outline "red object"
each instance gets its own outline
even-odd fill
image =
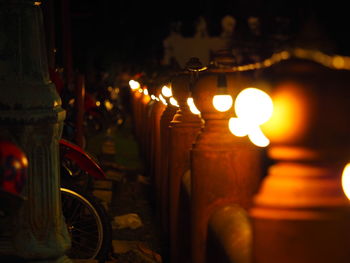
[[[58,71],[51,68],[49,68],[49,73],[51,81],[55,84],[57,92],[61,95],[62,91],[64,87],[64,82],[59,72]]]
[[[25,184],[27,176],[28,161],[26,156],[22,150],[18,146],[11,142],[7,141],[0,140],[0,190],[16,196],[20,196]]]
[[[105,174],[99,165],[80,147],[79,146],[61,138],[60,143],[60,152],[62,156],[69,159],[74,161],[81,169],[85,171],[94,178],[97,179],[104,179],[106,178]]]
[[[89,110],[97,107],[96,105],[96,101],[91,94],[87,93],[85,93],[84,100],[84,107],[86,111],[90,111]]]

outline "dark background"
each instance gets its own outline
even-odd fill
[[[294,37],[300,36],[310,18],[317,22],[318,30],[322,33],[322,38],[314,41],[315,46],[319,45],[322,51],[322,42],[329,41],[334,48],[329,51],[342,55],[350,55],[349,28],[350,23],[348,22],[350,15],[345,1],[293,1],[271,0],[267,1],[259,0],[209,0],[165,1],[161,2],[151,1],[116,0],[70,0],[70,9],[68,13],[62,13],[61,0],[55,0],[55,28],[57,55],[56,53],[56,63],[63,66],[62,55],[63,50],[62,43],[62,19],[69,19],[71,26],[71,35],[73,67],[83,72],[87,72],[89,67],[95,67],[103,69],[108,68],[115,64],[133,64],[142,67],[159,63],[163,55],[162,41],[169,34],[169,30],[172,23],[178,21],[182,23],[181,31],[184,36],[191,36],[194,31],[194,22],[200,15],[206,18],[209,34],[213,36],[218,35],[220,31],[220,19],[227,14],[233,15],[237,21],[237,28],[242,28],[248,16],[259,16],[263,25],[263,32],[267,36],[276,29],[275,17],[280,16],[288,19],[289,23],[288,29],[290,34]],[[311,35],[307,32],[303,37]]]

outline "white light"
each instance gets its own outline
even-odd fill
[[[235,111],[238,118],[231,118],[229,121],[229,128],[232,133],[237,136],[240,137],[247,135],[252,143],[260,147],[264,147],[268,146],[270,142],[268,138],[265,136],[259,126],[269,120],[272,115],[273,109],[273,104],[272,100],[269,95],[262,91],[258,89],[254,88],[247,88],[240,92],[236,99],[235,104]]]
[[[224,112],[229,110],[232,106],[233,102],[232,97],[229,95],[215,95],[213,98],[213,104],[216,110],[221,111],[219,112]]]
[[[162,93],[164,97],[170,97],[172,96],[172,92],[170,88],[165,85],[162,87],[161,93]]]
[[[156,98],[152,93],[151,98],[152,100],[156,100]]]
[[[149,94],[148,89],[144,89],[143,92],[144,95],[148,96]]]
[[[259,126],[255,126],[255,129],[251,129],[248,134],[249,139],[250,139],[253,144],[259,147],[265,147],[269,145],[270,143],[269,139],[264,135]]]
[[[345,167],[343,171],[342,178],[342,184],[343,190],[348,199],[350,199],[350,163],[348,163]]]
[[[233,118],[232,116],[229,121],[229,128],[230,130],[235,136],[242,137],[247,135],[247,130],[248,130],[245,124],[242,120],[238,118]]]
[[[139,89],[141,85],[140,84],[139,82],[134,80],[130,80],[129,83],[130,88],[133,90]]]
[[[260,147],[264,147],[268,146],[270,142],[269,140],[263,133],[258,125],[253,125],[250,123],[240,118],[230,118],[229,123],[229,128],[231,132],[232,133],[236,136],[238,137],[242,137],[248,135],[249,138],[251,142],[255,145]]]
[[[195,105],[192,97],[190,97],[187,99],[187,103],[189,107],[191,112],[196,115],[199,115],[200,113],[200,112]]]
[[[272,115],[273,109],[273,104],[272,100],[269,95],[261,90],[254,88],[247,88],[240,92],[236,99],[235,104],[235,111],[238,117],[258,125],[262,124],[269,120]]]
[[[179,107],[178,103],[175,98],[171,97],[170,100],[169,100],[172,105],[176,107]]]
[[[159,97],[160,101],[165,105],[167,105],[167,103],[163,96],[160,94]]]

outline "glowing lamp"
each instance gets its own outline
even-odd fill
[[[165,99],[162,95],[163,94],[159,94],[159,98],[161,102],[165,105],[167,105],[167,103]]]
[[[229,128],[231,132],[235,135],[240,137],[248,135],[249,138],[254,145],[261,147],[266,147],[270,142],[268,138],[264,134],[260,128],[260,125],[266,122],[271,118],[273,111],[273,104],[272,100],[268,94],[261,90],[254,88],[247,88],[240,92],[236,99],[235,104],[235,111],[238,118],[231,118],[229,121]]]
[[[151,97],[152,100],[156,100],[156,96],[152,94]]]
[[[170,97],[172,96],[172,92],[170,88],[168,86],[164,85],[162,88],[161,92],[164,97]]]
[[[240,92],[236,99],[235,104],[235,111],[238,117],[242,119],[246,120],[254,124],[260,125],[264,123],[269,120],[272,115],[273,111],[273,104],[272,100],[268,94],[261,90],[254,88],[247,88]]]
[[[169,101],[171,104],[172,105],[176,107],[179,107],[179,105],[175,98],[173,97],[172,96],[169,100]]]
[[[342,178],[342,187],[345,194],[350,201],[350,163],[348,163],[345,167],[343,171]]]
[[[148,96],[149,94],[148,89],[146,87],[143,91],[144,95]]]
[[[129,83],[129,85],[132,90],[136,90],[140,88],[141,86],[139,82],[134,80],[130,80]]]
[[[227,82],[225,73],[221,73],[218,75],[217,82],[217,87],[218,89],[217,93],[218,94],[213,97],[213,105],[215,109],[221,112],[225,112],[229,110],[232,106],[233,102],[231,95],[228,94],[227,87]]]
[[[187,99],[187,103],[189,107],[191,112],[196,115],[199,115],[200,113],[200,112],[195,105],[192,97],[190,97]]]
[[[113,109],[113,105],[109,100],[105,100],[104,102],[105,108],[109,111]]]
[[[232,106],[233,102],[231,95],[215,95],[213,98],[213,105],[215,108],[217,110],[221,112],[225,112],[229,110]]]

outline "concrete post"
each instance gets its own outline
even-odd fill
[[[197,135],[203,124],[201,119],[198,115],[194,115],[190,110],[187,104],[187,98],[190,97],[190,73],[179,73],[172,81],[172,89],[174,98],[178,101],[179,107],[173,119],[170,123],[169,146],[169,167],[168,171],[169,183],[169,201],[168,205],[169,209],[170,241],[170,259],[172,263],[189,261],[189,240],[183,237],[187,234],[189,238],[188,230],[180,220],[183,216],[189,216],[184,210],[182,197],[185,193],[180,193],[184,190],[181,186],[182,178],[186,171],[190,169],[190,151]],[[190,222],[190,218],[187,217],[187,226]]]
[[[228,119],[233,115],[233,111],[220,112],[215,109],[212,102],[213,97],[218,93],[218,82],[219,76],[225,75],[228,91],[234,99],[242,88],[246,88],[246,83],[240,75],[232,72],[232,67],[229,62],[230,58],[222,57],[222,63],[219,59],[215,63],[219,67],[213,67],[202,73],[194,86],[192,93],[195,104],[200,112],[205,124],[201,131],[197,137],[191,152],[191,185],[192,235],[192,262],[201,263],[206,262],[207,239],[208,220],[215,210],[230,204],[236,204],[247,210],[251,205],[253,195],[257,190],[262,172],[261,157],[261,153],[259,149],[251,144],[247,138],[238,138],[231,134],[228,127]]]
[[[62,215],[60,197],[59,151],[58,142],[61,136],[63,121],[65,117],[65,113],[61,106],[61,101],[52,82],[49,78],[41,9],[37,2],[26,0],[19,0],[15,1],[0,1],[0,19],[1,23],[0,36],[0,84],[2,88],[0,95],[0,121],[1,129],[7,130],[26,154],[29,160],[28,181],[23,193],[27,198],[18,214],[2,223],[1,235],[0,242],[0,257],[9,261],[20,258],[27,262],[71,262],[64,254],[70,245],[70,241],[66,226]]]
[[[290,263],[344,263],[349,262],[350,254],[350,210],[349,201],[344,194],[341,185],[341,178],[342,170],[349,159],[350,142],[349,137],[350,132],[349,103],[350,91],[348,87],[350,80],[350,75],[348,71],[333,70],[322,66],[310,61],[296,60],[291,60],[273,66],[271,70],[272,82],[272,98],[274,102],[274,113],[270,121],[263,126],[264,133],[270,138],[271,144],[268,153],[274,163],[269,169],[268,174],[254,200],[254,205],[251,211],[253,226],[253,243],[254,263],[275,263],[279,262]]]

